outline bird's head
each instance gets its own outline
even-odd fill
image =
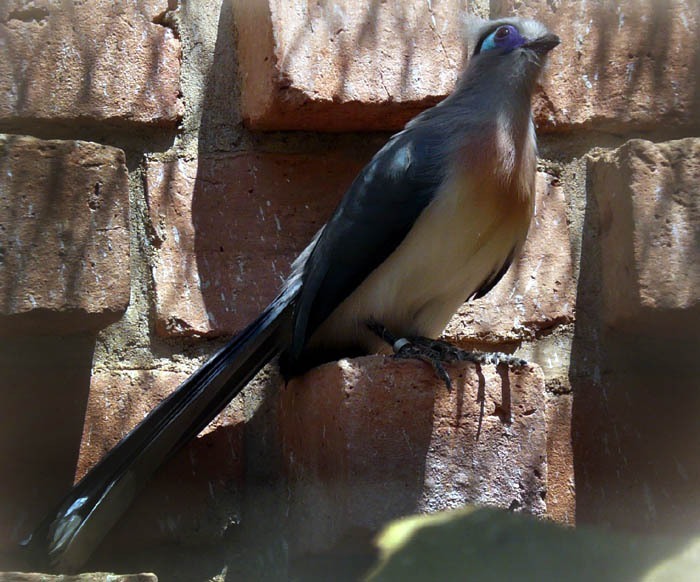
[[[473,49],[469,65],[482,69],[497,70],[502,74],[507,71],[509,79],[532,83],[536,81],[550,51],[560,43],[559,37],[552,33],[542,24],[536,21],[518,18],[505,18],[491,21],[479,21],[477,26],[471,22]]]

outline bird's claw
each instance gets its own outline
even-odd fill
[[[398,359],[417,359],[425,362],[431,365],[439,377],[444,381],[449,392],[452,388],[452,381],[442,362],[447,362],[442,353],[426,343],[414,341],[416,340],[427,340],[427,338],[400,338],[393,343],[394,357]]]
[[[527,365],[527,361],[512,355],[501,352],[479,352],[463,350],[445,341],[422,337],[397,338],[381,324],[375,321],[371,321],[366,324],[373,333],[392,346],[395,358],[404,359],[418,359],[430,364],[438,375],[445,383],[448,390],[452,389],[452,381],[443,364],[458,361],[468,361],[480,364],[507,365],[508,367],[519,368]]]

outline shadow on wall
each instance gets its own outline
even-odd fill
[[[0,340],[0,453],[4,470],[0,485],[0,554],[16,552],[18,543],[28,535],[45,515],[72,486],[78,458],[89,389],[95,338],[91,333],[69,336],[12,337],[11,341]],[[7,569],[8,565],[0,557],[0,568]]]
[[[642,332],[631,333],[606,327],[602,321],[602,287],[599,207],[590,190],[583,230],[582,263],[578,288],[577,321],[571,359],[570,379],[574,394],[572,427],[576,481],[577,523],[603,524],[632,531],[675,535],[700,533],[700,466],[697,455],[699,442],[697,409],[700,405],[700,393],[697,388],[700,371],[697,354],[700,349],[697,327],[700,316],[696,308],[682,311],[658,310],[655,314],[643,312],[629,326]],[[676,323],[669,330],[668,319]]]
[[[191,201],[194,253],[186,278],[199,281],[203,308],[209,320],[204,326],[214,335],[232,334],[254,319],[278,292],[292,262],[326,221],[355,176],[372,155],[371,147],[338,148],[336,142],[318,140],[311,134],[251,134],[240,128],[240,98],[238,65],[231,2],[224,2],[221,9],[214,59],[206,79],[199,136],[199,153]],[[241,134],[246,141],[267,143],[252,153],[238,148]],[[282,153],[290,140],[301,145],[292,154]],[[309,156],[298,150],[314,151]]]

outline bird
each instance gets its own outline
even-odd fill
[[[76,571],[83,565],[158,467],[202,430],[257,373],[277,355],[283,374],[289,378],[323,362],[370,353],[402,350],[406,345],[420,345],[419,338],[436,339],[463,301],[483,296],[501,279],[524,245],[534,208],[537,151],[531,101],[548,54],[561,40],[538,21],[514,17],[481,22],[476,29],[474,48],[452,94],[412,119],[381,148],[355,178],[334,213],[292,265],[291,272],[276,298],[258,316],[169,395],[87,473],[23,543],[57,571]]]

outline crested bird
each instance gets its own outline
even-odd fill
[[[260,315],[170,394],[71,489],[55,511],[51,512],[24,544],[43,555],[56,570],[75,571],[84,563],[156,469],[172,454],[197,435],[258,372],[278,354],[284,374],[292,375],[325,361],[386,350],[386,345],[377,325],[404,345],[413,338],[437,338],[464,300],[483,296],[500,280],[524,244],[533,212],[537,153],[530,102],[547,56],[560,40],[539,22],[514,17],[483,22],[477,31],[474,49],[454,91],[443,101],[415,117],[378,152],[354,180],[333,215],[297,259],[280,293]]]

